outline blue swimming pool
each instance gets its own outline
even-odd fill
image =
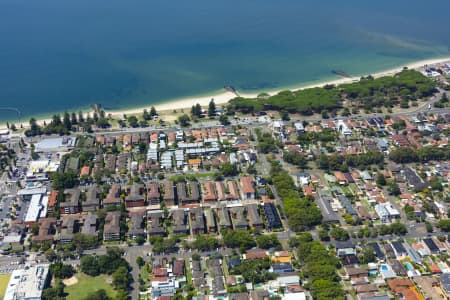
[[[410,262],[406,262],[405,265],[408,271],[410,271],[414,269],[414,268]]]
[[[382,266],[381,264],[381,270],[383,271],[387,271],[388,270],[388,266],[383,264]]]

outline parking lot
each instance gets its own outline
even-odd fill
[[[13,272],[14,270],[23,268],[23,266],[24,266],[19,257],[9,256],[3,256],[1,257],[0,258],[0,274],[9,274]]]

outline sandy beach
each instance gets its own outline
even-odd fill
[[[181,99],[171,100],[158,104],[150,104],[147,106],[137,108],[114,111],[105,111],[107,115],[110,114],[116,118],[121,118],[124,114],[129,115],[142,113],[144,109],[150,110],[151,106],[155,107],[157,111],[170,111],[184,109],[190,109],[194,105],[198,103],[202,106],[207,106],[212,98],[217,105],[225,104],[230,100],[236,97],[234,93],[226,91],[205,96],[191,97]],[[361,76],[371,75],[375,77],[390,76],[400,72],[405,67],[412,69],[418,69],[426,65],[435,65],[450,62],[450,57],[440,58],[424,60],[413,62],[400,67],[387,70],[372,74],[366,74]],[[274,95],[282,90],[296,90],[317,87],[321,87],[328,84],[332,84],[337,85],[345,83],[349,83],[360,79],[360,76],[356,76],[349,78],[343,78],[332,80],[323,81],[311,84],[300,84],[295,86],[291,86],[280,89],[264,91],[270,95]],[[239,93],[240,96],[248,98],[254,98],[260,93]],[[39,119],[38,123],[50,122],[50,118],[46,118],[44,119]],[[6,127],[6,123],[0,124],[0,128],[5,129]],[[27,123],[23,123],[24,127],[28,125]],[[91,113],[91,112],[86,112],[86,114]],[[20,124],[19,121],[16,126]]]
[[[209,96],[191,97],[177,100],[169,101],[165,103],[152,105],[159,111],[176,110],[190,108],[198,102],[201,106],[207,106],[212,98],[216,104],[225,104],[230,100],[237,96],[233,93],[224,91],[223,93],[213,94]],[[450,57],[445,58],[431,59],[413,62],[404,66],[399,67],[372,74],[366,74],[361,76],[371,75],[375,77],[391,76],[401,71],[405,67],[412,69],[417,69],[427,65],[443,64],[444,63],[450,62]],[[337,85],[346,83],[350,83],[361,78],[355,76],[355,77],[324,81],[312,84],[301,84],[280,89],[264,91],[270,95],[274,95],[283,90],[296,90],[317,87],[321,87],[328,84],[332,84]],[[110,113],[114,116],[121,116],[124,114],[135,114],[142,113],[143,109],[150,109],[151,106],[117,111],[107,111],[107,114]],[[239,93],[240,96],[247,98],[254,98],[260,93]]]

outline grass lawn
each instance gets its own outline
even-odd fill
[[[1,300],[4,296],[8,285],[9,280],[11,276],[11,274],[2,274],[4,275],[0,275],[0,298]]]
[[[101,275],[94,277],[82,273],[78,273],[75,275],[79,282],[73,285],[65,287],[65,291],[68,295],[66,300],[72,300],[83,299],[88,295],[98,290],[103,289],[107,292],[108,296],[114,298],[116,294],[111,285],[107,280],[111,278],[106,275]]]

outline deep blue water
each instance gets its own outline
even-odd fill
[[[350,74],[359,75],[399,66],[415,60],[445,56],[450,56],[450,0],[421,1],[393,0],[364,1],[356,0],[337,1],[305,0],[197,0],[189,1],[157,0],[89,0],[38,0],[0,0],[0,107],[18,107],[24,118],[89,107],[93,103],[99,103],[110,109],[137,107],[166,101],[172,99],[218,91],[229,84],[244,92],[267,90],[334,78],[331,69],[341,69]],[[18,118],[15,112],[0,109],[0,121]]]

